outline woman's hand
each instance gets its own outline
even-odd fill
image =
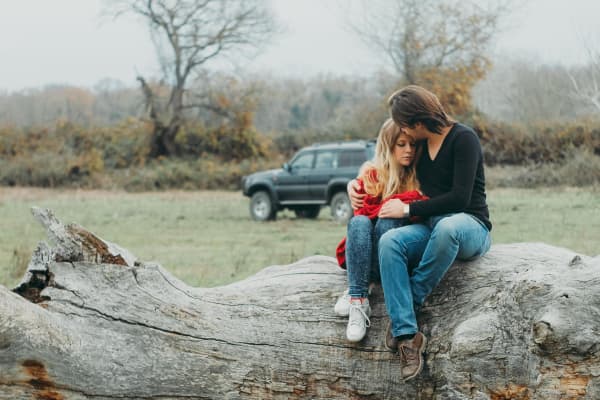
[[[363,199],[365,195],[364,193],[359,193],[360,185],[357,179],[353,179],[348,183],[347,187],[347,191],[353,210],[357,210],[363,206]]]
[[[383,204],[379,212],[378,217],[381,218],[401,218],[405,217],[404,210],[405,203],[398,199],[390,199]]]

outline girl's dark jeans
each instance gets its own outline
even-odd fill
[[[368,294],[369,283],[380,281],[378,254],[378,243],[381,236],[390,229],[397,228],[405,225],[409,222],[407,218],[394,219],[381,219],[377,218],[372,220],[366,216],[360,215],[352,217],[348,224],[347,230],[346,249],[346,262],[350,296],[365,298]]]

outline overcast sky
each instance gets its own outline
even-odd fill
[[[4,0],[0,20],[0,88],[11,91],[51,84],[71,84],[91,87],[103,78],[113,78],[134,86],[136,73],[151,75],[158,72],[154,49],[145,25],[131,17],[115,20],[100,16],[103,4],[102,0]],[[275,15],[285,31],[256,58],[241,62],[246,69],[283,75],[306,76],[321,74],[368,75],[385,66],[383,60],[379,58],[345,28],[344,5],[356,0],[271,0]],[[498,37],[495,54],[528,57],[537,62],[570,64],[583,61],[583,40],[600,45],[600,0],[528,0],[509,23],[509,29]]]

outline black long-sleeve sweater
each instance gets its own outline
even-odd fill
[[[417,177],[420,183],[422,192],[431,199],[410,203],[410,215],[425,217],[450,213],[465,212],[475,216],[485,224],[490,231],[492,227],[489,217],[489,210],[486,202],[485,181],[482,150],[478,137],[472,129],[457,122],[451,129],[444,140],[435,159],[431,160],[426,144],[417,165]]]

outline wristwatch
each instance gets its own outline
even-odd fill
[[[403,212],[405,217],[409,217],[410,215],[410,208],[409,204],[404,204]]]

